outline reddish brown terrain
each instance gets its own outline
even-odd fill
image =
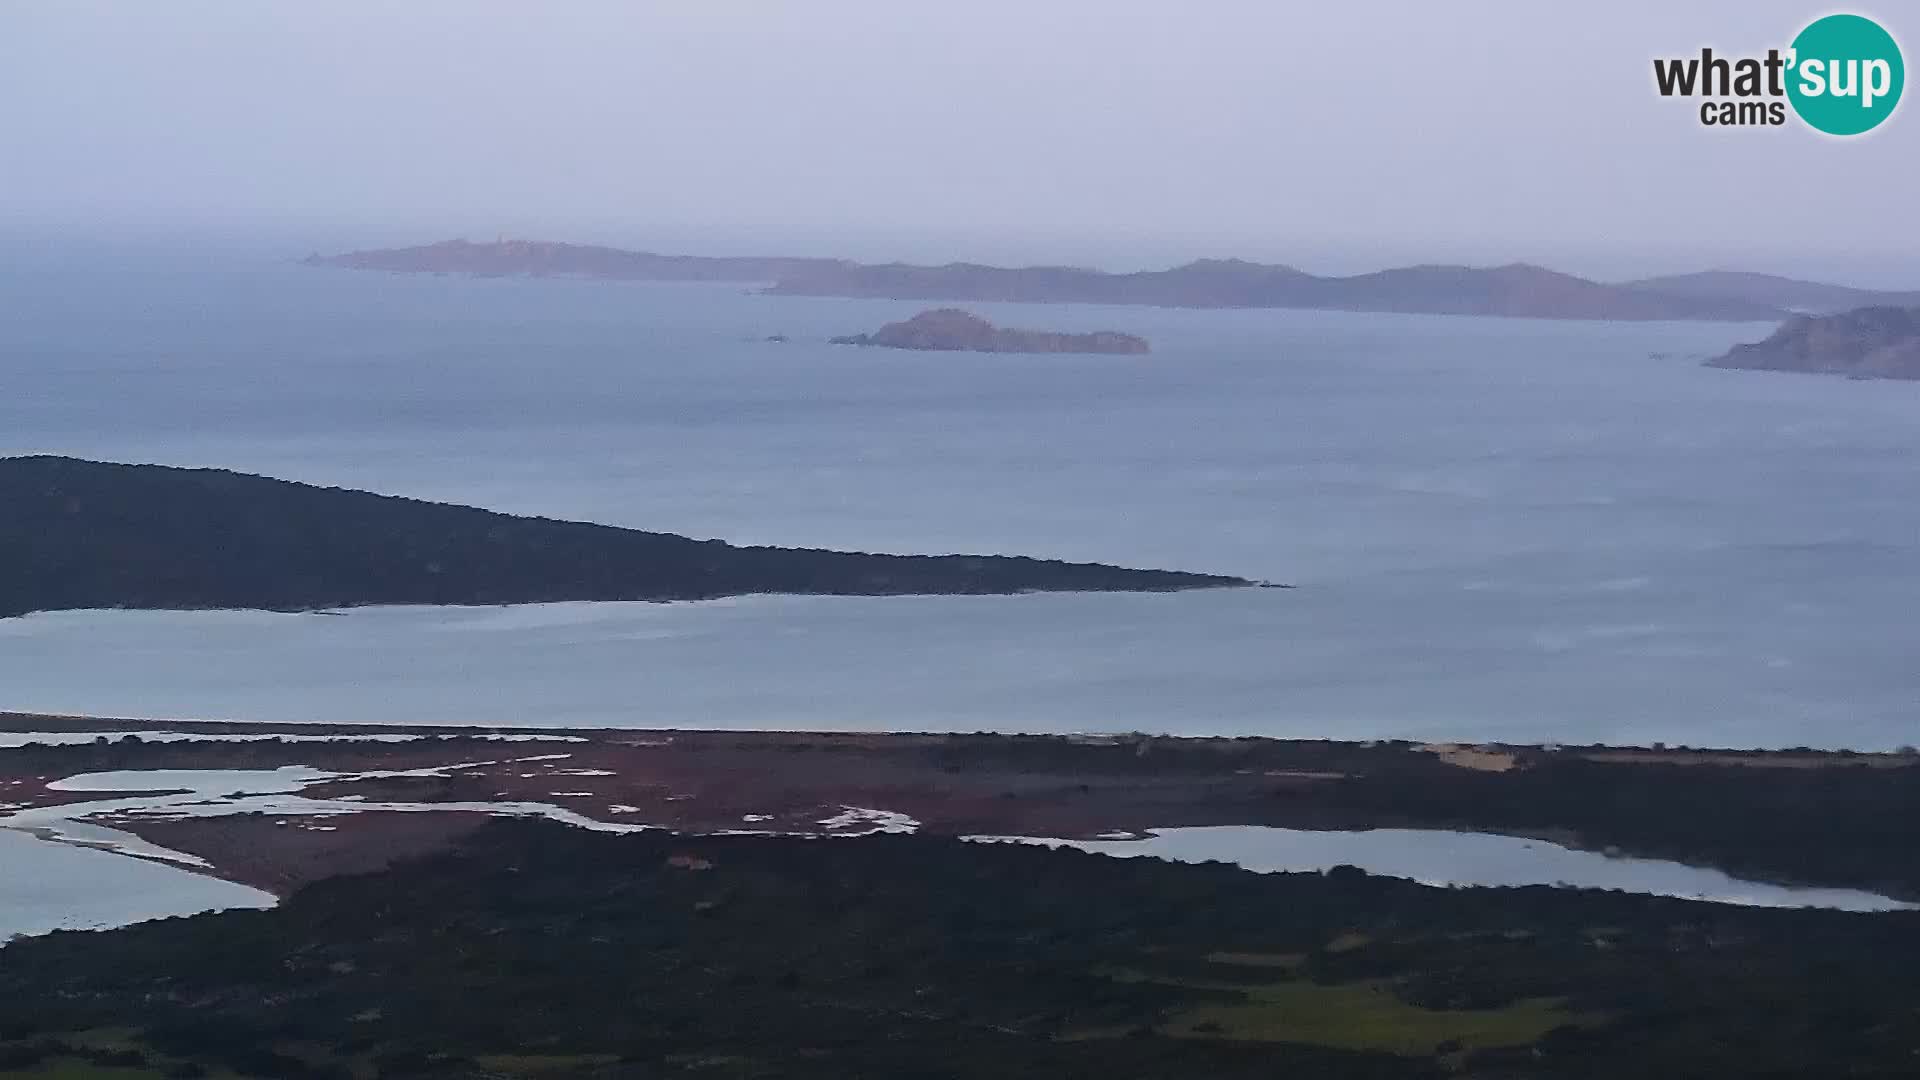
[[[343,874],[372,873],[386,868],[397,860],[448,850],[491,818],[489,814],[447,811],[434,813],[371,812],[323,818],[324,827],[301,827],[285,816],[243,815],[225,817],[112,822],[115,827],[167,848],[201,857],[217,868],[218,876],[283,896],[312,881]]]
[[[1225,757],[1213,768],[1182,767],[1162,776],[1143,775],[1141,751],[1108,739],[1037,741],[1120,763],[1030,760],[976,752],[970,736],[606,731],[551,732],[552,741],[491,742],[464,733],[410,742],[130,742],[137,724],[111,731],[93,721],[13,718],[12,730],[100,730],[113,742],[0,751],[0,789],[17,806],[48,806],[114,797],[109,793],[49,792],[44,784],[65,775],[123,769],[269,769],[296,764],[339,773],[431,771],[432,775],[350,778],[310,785],[301,796],[377,803],[543,803],[612,825],[648,825],[689,832],[740,830],[806,834],[859,833],[872,822],[825,825],[852,809],[904,814],[934,835],[1011,834],[1072,837],[1177,825],[1241,823],[1262,817],[1258,804],[1278,789],[1310,787],[1342,773],[1259,769]],[[332,830],[302,829],[299,814],[180,819],[108,818],[100,822],[212,862],[224,876],[280,892],[320,875],[376,869],[393,858],[441,846],[475,826],[484,815],[468,812],[366,812],[316,818]],[[256,735],[274,731],[270,725],[170,723],[166,731]],[[368,729],[300,727],[296,734],[354,734]]]
[[[847,836],[894,829],[936,834],[1085,838],[1179,826],[1266,825],[1322,829],[1409,827],[1490,831],[1695,862],[1787,883],[1848,885],[1920,897],[1919,820],[1891,813],[1920,795],[1916,755],[1304,741],[1128,735],[1054,736],[523,729],[494,733],[473,729],[121,721],[0,714],[0,732],[94,732],[91,741],[0,749],[0,805],[46,808],[114,796],[47,789],[59,778],[120,769],[260,770],[299,765],[341,775],[299,789],[293,810],[208,817],[113,815],[86,819],[207,860],[216,874],[282,893],[320,877],[379,869],[395,859],[446,848],[494,813],[557,815],[584,827]],[[410,741],[158,741],[162,732],[178,735],[406,736]]]

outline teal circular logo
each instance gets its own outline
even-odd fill
[[[1839,14],[1822,17],[1805,27],[1792,42],[1792,58],[1787,93],[1795,112],[1814,129],[1835,136],[1859,135],[1876,127],[1890,115],[1900,99],[1904,83],[1904,67],[1899,47],[1891,35],[1877,23],[1859,15]]]

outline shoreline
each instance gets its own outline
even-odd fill
[[[1398,738],[1369,739],[1309,738],[1256,735],[1200,735],[1137,731],[1036,732],[1016,731],[952,731],[912,728],[870,729],[732,728],[469,724],[396,722],[280,721],[124,716],[0,709],[0,736],[35,733],[116,735],[168,732],[183,734],[306,737],[394,736],[493,738],[532,741],[573,738],[640,745],[619,736],[663,739],[679,736],[701,739],[754,738],[787,744],[885,741],[929,745],[973,739],[1044,740],[1083,746],[1109,746],[1149,741],[1211,746],[1223,744],[1371,748],[1404,747],[1442,755],[1451,751],[1490,754],[1521,753],[1573,754],[1589,760],[1623,764],[1726,765],[1783,768],[1861,765],[1878,768],[1920,766],[1920,750],[1906,747],[1881,750],[1796,747],[1699,746],[1664,743],[1453,741]]]
[[[846,835],[846,815],[896,815],[929,836],[1016,836],[1074,841],[1184,827],[1259,826],[1325,832],[1389,829],[1447,830],[1545,841],[1577,851],[1666,861],[1784,888],[1846,888],[1913,902],[1920,894],[1920,822],[1886,824],[1920,789],[1920,754],[1819,751],[1381,742],[1127,734],[1029,735],[254,723],[0,713],[0,737],[37,732],[80,740],[0,747],[0,801],[14,812],[148,794],[57,790],[48,785],[78,774],[157,770],[257,770],[304,766],[331,774],[264,810],[208,816],[114,813],[95,822],[208,863],[214,876],[285,895],[314,880],[386,868],[395,860],[445,850],[493,816],[487,805],[536,807],[616,830],[641,825],[682,834]],[[175,741],[141,741],[142,733],[181,736]]]

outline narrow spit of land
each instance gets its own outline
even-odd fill
[[[136,608],[310,610],[378,604],[494,605],[568,601],[674,601],[754,594],[862,595],[967,595],[1078,591],[1157,592],[1254,585],[1244,578],[1003,555],[900,555],[740,545],[588,523],[509,515],[476,508],[301,483],[229,471],[32,456],[0,459],[0,618],[45,610]]]

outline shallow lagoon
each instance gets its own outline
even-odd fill
[[[1624,857],[1569,848],[1543,840],[1498,835],[1434,830],[1384,829],[1353,831],[1314,831],[1258,826],[1217,826],[1155,830],[1141,839],[1022,840],[1122,857],[1148,856],[1184,862],[1229,862],[1260,872],[1323,872],[1344,863],[1374,874],[1406,878],[1435,886],[1514,886],[1547,885],[1613,890],[1755,906],[1832,908],[1856,911],[1907,910],[1916,906],[1859,890],[1789,887],[1736,879],[1720,871],[1664,860]]]
[[[32,935],[59,929],[100,929],[160,917],[231,908],[266,908],[276,901],[267,893],[170,866],[97,850],[44,841],[27,833],[0,827],[0,943],[15,935]]]

